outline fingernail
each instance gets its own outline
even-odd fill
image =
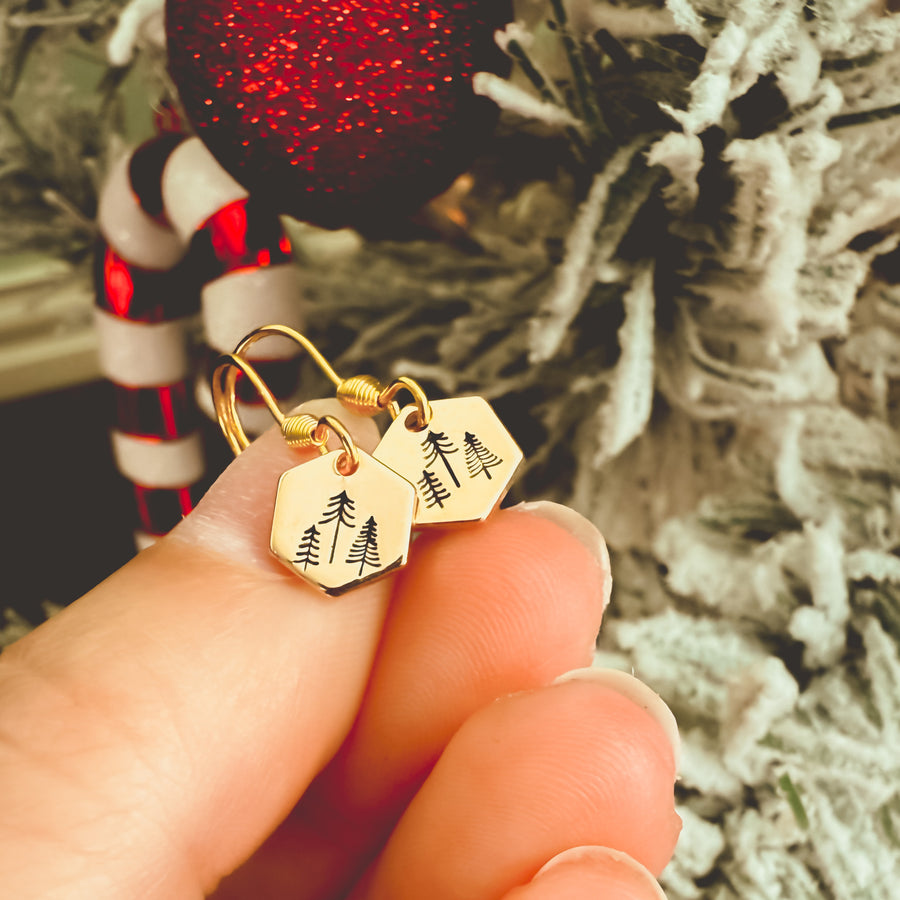
[[[555,679],[554,684],[561,684],[572,681],[588,681],[608,687],[618,692],[646,711],[662,728],[672,747],[675,761],[676,773],[679,769],[681,744],[676,719],[668,706],[658,694],[637,678],[625,672],[606,668],[587,667],[570,671]]]
[[[621,883],[624,878],[630,888],[644,887],[656,893],[660,900],[666,900],[666,896],[659,884],[648,869],[628,854],[610,847],[586,846],[570,848],[559,853],[543,865],[534,876],[534,880],[562,866],[571,865],[590,868],[610,876],[617,882]]]
[[[654,891],[660,900],[666,900],[665,895],[655,878],[646,868],[626,853],[608,847],[596,846],[580,846],[563,851],[549,860],[535,875],[533,880],[537,880],[548,873],[567,865],[586,867],[613,878],[616,882],[621,883],[624,878],[629,888],[645,887],[649,890]]]
[[[604,612],[609,602],[612,583],[607,545],[602,535],[595,525],[576,511],[564,505],[548,501],[522,502],[512,508],[534,515],[552,522],[577,539],[585,546],[597,562],[603,574],[603,606]]]

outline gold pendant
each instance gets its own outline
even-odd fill
[[[222,355],[212,377],[214,403],[222,430],[236,456],[250,444],[237,413],[236,380],[239,371],[253,384],[280,427],[289,447],[318,447],[323,456],[286,471],[279,480],[270,541],[271,552],[299,577],[334,596],[406,564],[412,527],[484,520],[503,497],[524,455],[485,399],[476,396],[429,401],[421,385],[403,374],[385,386],[369,375],[341,379],[306,337],[286,326],[270,325],[255,329],[240,342],[233,354]],[[393,420],[371,457],[359,451],[346,428],[333,416],[285,415],[264,381],[243,356],[253,344],[267,336],[287,337],[305,348],[336,387],[337,399],[354,413],[373,416],[389,410]],[[396,396],[401,389],[411,392],[414,403],[399,411]],[[338,435],[343,450],[326,453],[328,431]]]
[[[401,409],[372,455],[415,486],[418,501],[415,518],[416,526],[484,520],[503,497],[523,456],[522,452],[484,398],[474,396],[431,401],[429,423],[419,429],[420,411],[414,404]]]
[[[415,504],[415,491],[410,483],[364,452],[357,450],[358,464],[353,474],[343,474],[340,467],[344,452],[334,451],[290,469],[281,475],[278,486],[270,542],[271,549],[277,558],[303,579],[335,597],[364,582],[382,576],[406,563]]]

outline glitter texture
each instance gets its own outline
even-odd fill
[[[492,129],[497,116],[493,103],[472,93],[471,76],[478,71],[505,71],[505,59],[493,43],[493,31],[511,17],[508,0],[485,4],[428,2],[424,0],[291,0],[281,3],[258,0],[168,0],[167,25],[170,69],[187,113],[198,134],[225,169],[258,198],[295,217],[330,227],[366,224],[387,213],[413,210],[445,188],[471,162],[479,141]]]

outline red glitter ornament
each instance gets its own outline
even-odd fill
[[[478,71],[506,71],[506,60],[493,42],[493,32],[511,18],[510,0],[282,0],[168,0],[166,20],[170,70],[190,121],[220,164],[256,197],[271,203],[280,211],[326,227],[362,226],[384,215],[414,209],[447,187],[471,162],[480,139],[494,127],[497,111],[493,103],[472,93],[471,76]]]

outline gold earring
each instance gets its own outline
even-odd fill
[[[273,554],[299,577],[334,597],[406,564],[417,497],[413,486],[401,476],[356,446],[348,430],[333,416],[316,417],[308,414],[285,416],[266,384],[253,367],[237,352],[221,356],[212,378],[213,396],[219,424],[236,456],[250,444],[237,413],[235,391],[237,372],[242,372],[255,387],[279,425],[289,447],[315,447],[321,455],[286,471],[279,477],[269,546]],[[342,449],[329,451],[325,445],[331,432],[339,437]]]
[[[259,328],[245,337],[238,348],[241,353],[263,337],[279,335],[298,343],[306,349],[335,387],[337,397],[345,407],[358,414],[372,416],[387,411],[393,419],[372,455],[415,486],[418,501],[414,521],[415,527],[484,520],[505,495],[524,454],[485,399],[477,396],[430,400],[417,382],[402,375],[385,386],[372,376],[360,375],[343,380],[305,336],[286,326],[272,325]],[[413,402],[401,409],[395,398],[404,389],[411,394]]]

